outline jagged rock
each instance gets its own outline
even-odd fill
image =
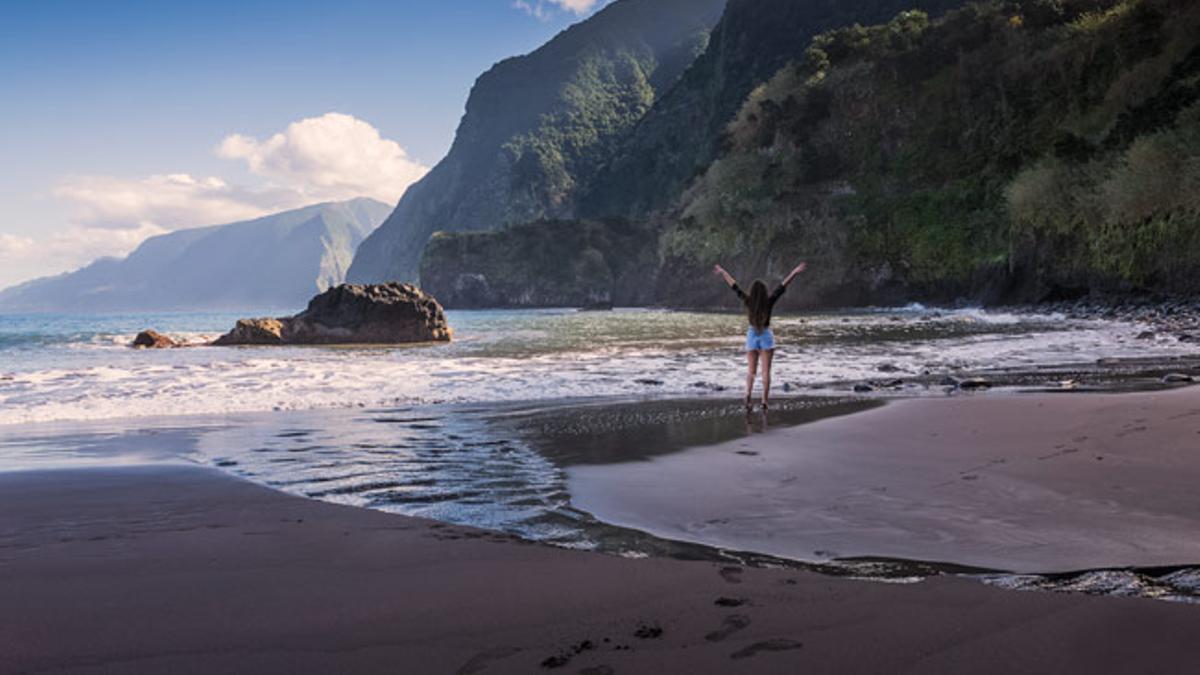
[[[993,385],[988,381],[981,378],[970,378],[958,382],[957,387],[960,389],[967,390],[984,389],[989,388]]]
[[[240,320],[232,331],[215,341],[214,345],[331,344],[391,344],[450,340],[451,334],[441,306],[435,299],[409,284],[388,283],[372,285],[343,284],[329,289],[313,298],[305,311],[293,317]]]
[[[1169,373],[1162,378],[1162,382],[1167,384],[1180,383],[1191,383],[1195,381],[1194,377],[1190,375],[1178,373]]]
[[[863,383],[856,383],[853,388],[854,391],[860,393],[865,393],[874,391],[874,387],[869,384]]]
[[[148,329],[137,334],[131,346],[135,348],[140,348],[157,349],[179,347],[178,343],[169,337]]]
[[[213,344],[218,346],[239,345],[278,345],[284,343],[283,333],[284,329],[283,319],[261,318],[259,319],[242,319],[238,320],[233,330],[217,339]]]

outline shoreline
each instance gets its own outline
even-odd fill
[[[880,407],[635,462],[568,467],[568,487],[577,506],[604,521],[671,539],[819,564],[859,559],[937,561],[944,565],[1050,576],[1091,570],[1190,567],[1200,563],[1200,521],[1194,510],[1193,488],[1200,475],[1200,388],[1188,387],[1148,393],[1029,394],[895,399]],[[705,486],[705,499],[687,498],[698,484]]]
[[[1155,583],[1169,571],[1200,569],[1200,554],[1170,558],[1094,560],[1068,566],[1022,563],[1027,566],[998,564],[994,559],[961,558],[963,540],[950,540],[931,547],[916,528],[910,531],[911,540],[920,550],[895,550],[887,539],[896,533],[857,549],[833,535],[820,534],[821,542],[810,551],[781,549],[768,538],[741,535],[728,539],[710,531],[730,528],[730,513],[756,508],[748,493],[730,495],[719,489],[709,494],[706,503],[721,511],[710,518],[691,518],[692,525],[656,521],[646,515],[676,514],[689,500],[673,496],[680,481],[719,485],[738,478],[738,472],[753,463],[763,463],[787,438],[804,440],[815,434],[818,441],[836,446],[848,432],[859,434],[849,445],[880,448],[895,434],[915,425],[911,413],[896,412],[898,407],[935,411],[964,406],[980,411],[984,425],[1002,409],[1035,401],[1059,410],[1078,409],[1080,401],[1110,401],[1116,408],[1146,397],[1188,398],[1200,409],[1200,387],[1167,387],[1148,394],[1127,392],[1031,394],[1014,389],[982,394],[970,393],[945,397],[802,397],[781,399],[771,413],[771,425],[763,425],[757,413],[752,420],[728,411],[739,408],[721,399],[589,399],[480,405],[464,404],[437,410],[446,421],[457,420],[469,411],[475,419],[467,426],[488,427],[487,436],[466,444],[487,446],[519,440],[567,475],[562,490],[570,499],[565,513],[546,512],[561,519],[556,527],[571,523],[585,541],[574,542],[527,533],[496,523],[426,514],[462,526],[481,526],[520,534],[532,541],[546,541],[570,548],[590,540],[590,546],[609,554],[784,566],[838,576],[857,576],[878,579],[964,574],[978,577],[1000,575],[996,583],[1013,587],[1076,590],[1069,582],[1084,573],[1122,571],[1132,575],[1129,584]],[[280,492],[384,512],[413,515],[414,511],[373,503],[356,503],[343,497],[342,489],[312,492],[278,483],[268,475],[247,474],[237,459],[260,456],[262,436],[221,435],[219,431],[274,417],[274,413],[235,416],[242,419],[174,418],[161,427],[108,435],[123,426],[118,420],[93,426],[94,442],[74,424],[21,425],[20,430],[33,431],[53,426],[59,433],[37,438],[28,454],[42,454],[47,447],[63,443],[82,443],[67,457],[18,469],[33,472],[46,468],[104,468],[114,463],[189,466],[206,466]],[[337,414],[310,420],[317,411],[292,411],[284,418],[291,422],[267,425],[284,440],[310,445],[309,436],[289,430],[298,423],[315,428],[326,428],[338,437]],[[433,428],[443,423],[426,424],[425,408],[377,412],[376,416],[354,414],[371,428],[413,422],[412,427]],[[1012,527],[1004,518],[1028,518],[1030,514],[995,512],[995,504],[975,504],[960,491],[956,508],[983,509],[980,522]],[[813,503],[787,503],[778,532],[787,532],[799,512],[818,519],[828,516],[812,513]],[[1066,530],[1083,533],[1108,532],[1106,540],[1113,540],[1114,524],[1085,519]],[[606,484],[594,489],[578,479],[580,474],[594,473],[597,468],[617,472]],[[698,466],[702,472],[720,466],[720,480],[712,476],[683,480],[694,473],[690,457],[705,453]],[[623,467],[656,466],[653,489]],[[1156,533],[1165,529],[1155,526],[1144,528],[1159,537],[1151,549],[1178,550]],[[924,457],[924,469],[967,458]],[[213,455],[214,447],[231,444],[241,447],[241,454]],[[981,458],[980,469],[1004,468],[1005,459]],[[1145,538],[1134,527],[1127,545],[1136,551]],[[971,474],[962,485],[977,489],[990,481]],[[649,504],[637,501],[641,494],[663,496],[667,503]],[[1067,448],[1065,452],[1051,452],[1057,463],[1071,459],[1077,448]],[[960,520],[943,505],[939,514],[920,518]],[[856,480],[872,481],[871,466],[859,466]],[[10,450],[28,439],[0,434]],[[454,438],[464,430],[460,425],[434,432]],[[604,500],[625,502],[626,512],[614,512]],[[1137,436],[1160,441],[1172,432],[1160,431]],[[861,523],[838,528],[834,531],[856,533],[865,529]],[[293,448],[280,446],[286,457],[267,461],[294,461]],[[1148,588],[1147,597],[1170,595],[1170,589]],[[1190,521],[1170,531],[1190,531],[1195,519],[1183,514]],[[891,516],[880,513],[869,517],[876,523],[888,522]],[[1199,582],[1182,595],[1200,598]],[[700,521],[722,521],[718,527],[694,527]],[[1043,434],[1038,431],[1022,442],[1043,442]],[[736,457],[731,465],[721,465],[720,453]],[[827,495],[810,501],[836,503],[838,497]],[[815,495],[824,495],[822,485],[805,488]],[[876,433],[858,433],[853,428],[866,425]],[[936,443],[943,451],[961,440]],[[830,454],[824,461],[826,466],[842,462]],[[1142,516],[1137,503],[1122,507]],[[877,423],[879,417],[891,417],[890,427]],[[795,472],[795,468],[780,465],[770,470]],[[1161,484],[1161,478],[1150,477],[1143,485]],[[1047,514],[1046,521],[1059,522],[1063,516]],[[1129,589],[1116,586],[1109,592],[1120,595]],[[944,480],[938,489],[956,489]],[[1115,466],[1120,457],[1113,455],[1107,466]],[[928,413],[914,428],[930,422]],[[368,480],[364,489],[373,489],[378,483]],[[894,530],[911,527],[887,523]],[[198,441],[213,432],[218,438]],[[1020,494],[1005,486],[1007,496]],[[886,492],[879,485],[867,492]],[[1200,541],[1200,535],[1178,539]],[[848,517],[865,517],[852,511]],[[417,475],[417,485],[427,480]],[[1019,580],[1024,573],[1034,579]]]
[[[872,583],[801,572],[648,558],[635,560],[521,542],[505,535],[292,497],[202,467],[169,466],[20,472],[0,475],[0,671],[18,673],[271,673],[384,672],[523,673],[540,671],[591,673],[791,673],[800,668],[828,672],[993,672],[1078,670],[1088,672],[1168,671],[1192,657],[1200,615],[1190,606],[1144,600],[1005,591],[955,577],[939,577],[914,585]],[[1097,641],[1096,634],[1118,634],[1122,639]]]

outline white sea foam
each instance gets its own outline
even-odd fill
[[[503,401],[599,396],[710,394],[721,386],[736,392],[743,378],[741,317],[646,311],[585,314],[544,312],[458,312],[450,316],[458,339],[454,344],[386,349],[308,348],[214,348],[138,351],[127,349],[132,332],[91,335],[49,346],[0,351],[0,424],[33,422],[389,405],[404,403]],[[903,312],[884,311],[777,318],[773,325],[782,346],[776,361],[775,382],[803,387],[846,388],[849,381],[966,369],[1094,362],[1099,358],[1172,355],[1194,351],[1180,342],[1135,340],[1141,326],[1103,321],[1067,321],[1060,317],[995,314],[976,309],[941,311],[911,308]],[[193,343],[212,336],[217,331],[195,330],[170,333]]]

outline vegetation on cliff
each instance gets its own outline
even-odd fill
[[[731,302],[719,284],[707,283],[712,263],[722,261],[738,276],[780,276],[799,258],[812,262],[803,284],[788,295],[788,304],[835,305],[954,300],[1031,302],[1108,295],[1190,294],[1200,291],[1200,24],[1200,5],[1184,0],[984,0],[934,18],[919,10],[902,10],[885,24],[840,26],[791,48],[797,56],[754,87],[718,131],[705,133],[702,120],[676,128],[666,145],[639,149],[648,172],[624,171],[625,198],[589,206],[600,215],[638,213],[644,188],[667,200],[664,207],[633,219],[655,257],[643,284],[655,290],[643,303],[711,307]],[[540,240],[562,241],[569,227],[559,221],[498,230],[466,259],[450,234],[431,250],[424,268],[443,277],[460,271],[523,281],[496,296],[498,304],[521,304],[538,294],[535,281],[575,267],[576,257]],[[726,91],[726,71],[707,64],[734,43],[751,53],[784,28],[764,20],[737,24],[730,16],[751,6],[734,0],[706,52],[639,124],[633,136],[652,134],[659,107],[699,91]],[[705,145],[717,149],[712,160],[674,187],[660,149],[689,153]],[[608,279],[583,275],[572,298],[612,286]],[[587,237],[606,222],[595,218]],[[598,176],[624,161],[618,156]]]
[[[936,15],[963,4],[963,0],[805,0],[730,0],[720,21],[714,28],[707,48],[618,144],[613,156],[584,188],[578,212],[586,218],[613,215],[640,217],[673,204],[682,190],[719,155],[725,127],[741,106],[750,92],[790,62],[801,60],[812,36],[835,27],[883,22],[902,10],[921,9]]]
[[[905,298],[951,299],[965,295],[988,299],[1042,300],[1091,292],[1191,292],[1198,289],[1196,260],[1200,260],[1200,107],[1200,6],[1181,0],[1025,0],[977,2],[934,22],[921,12],[904,12],[885,25],[845,27],[816,37],[802,61],[789,65],[752,93],[726,131],[727,149],[690,188],[680,204],[676,223],[662,237],[662,256],[675,277],[693,278],[719,257],[746,269],[771,270],[803,256],[814,260],[806,300],[821,303],[871,302]]]
[[[532,53],[502,61],[480,77],[473,87],[451,151],[427,176],[408,190],[392,215],[361,248],[349,273],[351,281],[415,280],[421,252],[433,232],[489,229],[546,218],[573,217],[578,189],[609,158],[618,140],[641,119],[660,93],[670,86],[707,44],[709,30],[719,17],[725,0],[619,0],[562,33]]]

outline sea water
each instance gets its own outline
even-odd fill
[[[744,381],[744,319],[737,315],[634,310],[579,312],[571,310],[452,311],[447,314],[455,336],[453,343],[394,347],[194,347],[164,350],[133,350],[128,347],[138,330],[151,327],[189,345],[201,345],[232,327],[237,315],[216,313],[0,316],[0,424],[444,403],[474,403],[549,400],[584,397],[731,395]],[[898,309],[776,317],[773,325],[780,344],[775,361],[775,386],[822,392],[846,390],[851,382],[911,374],[1094,363],[1103,358],[1170,356],[1195,351],[1174,340],[1136,340],[1144,327],[1111,321],[1066,319],[1055,315],[995,313],[980,310],[932,311],[912,306]]]
[[[608,312],[549,310],[447,312],[455,337],[452,343],[393,347],[213,347],[205,345],[246,315],[282,315],[290,312],[0,316],[0,470],[173,461],[197,462],[300,496],[492,529],[558,545],[633,555],[710,556],[713,552],[608,525],[573,507],[564,472],[572,464],[632,460],[764,429],[749,429],[739,401],[744,374],[744,319],[737,315],[633,309]],[[913,307],[779,316],[772,323],[780,345],[775,362],[776,395],[772,424],[793,423],[860,409],[871,401],[849,400],[855,381],[926,377],[926,384],[905,390],[908,395],[945,395],[937,374],[1020,371],[1047,378],[1094,369],[1099,360],[1131,358],[1169,360],[1194,354],[1195,348],[1172,339],[1137,339],[1146,326],[1120,322],[977,310],[935,310]],[[137,331],[152,327],[191,347],[137,351],[128,347]],[[571,454],[552,454],[540,438],[569,435]],[[869,575],[908,578],[909,570],[885,566]]]

